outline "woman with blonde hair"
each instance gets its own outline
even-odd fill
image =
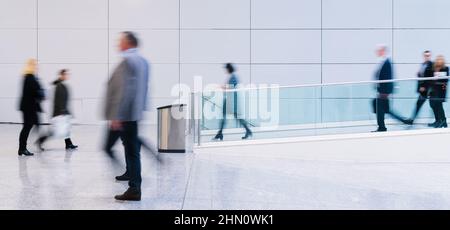
[[[431,82],[430,103],[435,116],[436,121],[428,126],[438,128],[447,128],[446,116],[443,108],[443,104],[446,100],[446,96],[448,79],[446,77],[445,79],[441,79]],[[436,57],[433,69],[435,77],[445,77],[449,76],[449,69],[446,65],[445,61],[444,56],[440,55]]]
[[[36,76],[37,70],[37,61],[34,59],[29,59],[26,64],[23,74],[24,75],[23,84],[22,94],[20,102],[20,111],[22,111],[23,119],[23,127],[20,133],[19,142],[19,146],[18,155],[30,156],[35,155],[27,150],[27,140],[30,132],[33,126],[39,126],[39,118],[38,113],[43,111],[40,104],[43,99],[44,101],[44,92]]]

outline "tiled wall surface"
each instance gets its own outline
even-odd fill
[[[377,60],[374,53],[375,44],[384,43],[392,47],[392,53],[398,78],[414,77],[421,59],[421,52],[429,48],[436,54],[450,55],[450,47],[447,40],[450,35],[450,22],[447,18],[450,1],[446,0],[94,0],[0,0],[0,75],[2,79],[0,86],[0,122],[20,122],[20,115],[16,110],[23,63],[30,57],[38,58],[40,63],[40,76],[46,89],[51,89],[50,83],[60,68],[69,68],[72,73],[71,86],[74,99],[73,108],[78,123],[98,123],[101,119],[100,115],[105,83],[111,70],[119,59],[116,49],[117,33],[124,30],[136,31],[142,41],[142,52],[152,63],[151,99],[153,108],[170,103],[177,98],[169,91],[177,82],[192,85],[193,75],[203,75],[206,83],[222,83],[225,78],[222,63],[237,62],[240,77],[244,83],[277,83],[282,85],[371,80]],[[155,113],[149,113],[150,121],[155,122]],[[50,110],[47,102],[46,111]]]

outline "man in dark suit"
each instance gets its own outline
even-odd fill
[[[416,108],[413,115],[411,119],[407,120],[408,123],[412,125],[418,114],[421,108],[424,104],[426,101],[428,97],[430,86],[430,81],[419,81],[418,83],[417,92],[419,93],[419,97],[416,104]],[[423,55],[424,59],[424,63],[422,64],[421,68],[418,73],[418,78],[425,78],[432,77],[434,76],[433,69],[433,63],[431,60],[431,52],[427,50],[428,51],[424,51]]]
[[[383,82],[377,84],[377,97],[375,100],[375,107],[377,118],[378,129],[373,132],[383,132],[387,131],[385,124],[385,113],[389,114],[396,119],[406,124],[407,122],[406,120],[395,113],[389,108],[389,97],[393,92],[394,86],[394,82]],[[392,64],[390,60],[387,56],[388,48],[384,45],[380,45],[377,50],[376,53],[379,58],[382,59],[380,67],[376,72],[375,79],[381,81],[388,81],[393,80],[393,71]]]

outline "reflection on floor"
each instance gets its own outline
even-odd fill
[[[0,209],[450,209],[450,161],[391,161],[329,160],[299,157],[294,155],[277,153],[260,155],[253,153],[236,151],[232,154],[217,153],[185,154],[162,154],[163,162],[159,164],[151,154],[143,153],[143,200],[139,202],[115,202],[113,196],[124,191],[127,187],[126,183],[115,182],[113,177],[123,172],[123,166],[114,165],[100,150],[103,126],[75,126],[73,130],[73,141],[81,147],[76,152],[65,152],[63,140],[53,140],[46,145],[49,150],[32,157],[17,157],[17,137],[20,129],[20,125],[0,125],[1,130],[0,135]],[[156,140],[152,127],[148,127],[148,139]],[[430,151],[422,154],[429,154],[438,149],[430,146]],[[440,149],[447,152],[448,143]],[[313,149],[299,151],[299,155]],[[117,146],[118,153],[122,153],[120,145]],[[339,149],[333,149],[333,153],[339,154]],[[404,151],[405,159],[409,153]],[[31,136],[30,142],[36,138]]]

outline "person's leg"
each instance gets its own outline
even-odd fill
[[[126,192],[121,195],[114,196],[116,200],[128,200],[139,201],[141,198],[141,180],[142,182],[141,174],[141,170],[140,153],[138,147],[139,146],[138,139],[138,129],[137,122],[135,121],[133,122],[124,122],[123,125],[123,133],[122,131],[123,142],[125,149],[125,153],[129,159],[129,174],[130,178],[129,183],[129,187]]]
[[[222,118],[220,122],[219,129],[218,133],[217,134],[214,138],[214,139],[219,140],[217,139],[223,140],[223,130],[226,124],[226,100],[224,100],[223,103],[222,114]]]
[[[430,102],[430,108],[431,106],[435,119],[436,120],[432,123],[428,124],[428,126],[432,127],[436,126],[439,122],[439,116],[438,105],[437,105],[438,103],[436,99],[437,98],[430,98],[429,104]]]
[[[140,152],[138,148],[139,145],[138,140],[138,131],[137,122],[124,122],[123,129],[123,140],[125,149],[125,153],[128,158],[128,171],[130,178],[129,184],[130,188],[136,189],[136,191],[140,191],[141,183],[142,179],[141,178],[141,169]]]
[[[399,115],[393,110],[391,108],[389,105],[389,99],[386,99],[387,103],[386,101],[386,113],[387,113],[395,119],[396,119],[403,123],[408,124],[409,122],[403,117]]]
[[[405,124],[409,122],[406,120],[406,119],[399,115],[395,112],[392,110],[390,110],[388,111],[389,115]]]
[[[410,119],[413,121],[415,120],[419,113],[422,107],[426,101],[426,96],[422,95],[420,95],[417,101],[415,110],[412,118]]]
[[[20,133],[19,142],[19,150],[22,151],[27,149],[27,140],[30,132],[33,126],[33,124],[26,122],[24,122],[23,125],[22,129]]]
[[[443,106],[443,101],[441,100],[436,103],[437,107],[438,115],[439,119],[439,121],[438,128],[447,127],[446,117],[445,112]]]
[[[245,119],[239,118],[237,111],[235,110],[236,112],[234,114],[234,118],[242,125],[246,132],[245,136],[243,137],[242,138],[242,139],[246,139],[250,137],[251,135],[252,137],[252,133],[249,127],[248,128],[248,123]]]
[[[65,148],[68,149],[76,149],[79,147],[75,145],[72,143],[72,142],[71,138],[66,138],[65,141]]]
[[[113,130],[108,127],[105,145],[104,146],[104,151],[112,158],[114,158],[114,154],[112,149],[115,143],[116,143],[120,136],[120,131],[114,130]]]
[[[22,112],[23,124],[23,126],[19,136],[19,150],[26,150],[27,146],[27,141],[31,130],[36,121],[30,112]]]
[[[377,117],[378,131],[386,131],[385,120],[385,115],[386,103],[388,103],[389,102],[385,99],[377,98],[376,101],[376,113]]]
[[[129,180],[130,178],[129,174],[130,170],[130,160],[129,156],[125,153],[124,158],[125,156],[126,170],[125,172],[122,176],[116,177],[116,179],[121,180]],[[120,138],[124,147],[125,150],[125,145],[124,138],[121,134],[120,137]],[[138,145],[140,144],[139,139],[137,141]],[[119,178],[122,177],[121,179]]]

